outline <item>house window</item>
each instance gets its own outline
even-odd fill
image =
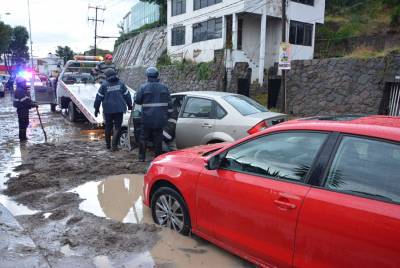
[[[302,4],[314,6],[314,0],[291,0],[294,2],[300,3]]]
[[[185,26],[180,26],[182,27],[176,27],[171,30],[171,45],[173,46],[184,45],[185,43]]]
[[[313,25],[311,24],[294,21],[291,21],[290,24],[289,42],[295,45],[312,46]]]
[[[194,10],[196,10],[210,6],[215,4],[220,3],[223,1],[221,0],[194,0]]]
[[[181,14],[186,13],[186,0],[172,0],[172,16],[180,15]]]
[[[222,36],[222,18],[215,18],[217,19],[213,19],[203,22],[194,24],[193,27],[193,43],[208,40],[221,38]]]

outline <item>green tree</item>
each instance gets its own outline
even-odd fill
[[[11,26],[6,24],[1,21],[0,22],[0,55],[2,55],[4,53],[8,52],[11,41],[12,33],[13,31]]]
[[[97,56],[103,56],[103,57],[107,54],[112,54],[112,52],[108,50],[104,49],[97,48],[97,53],[96,51]],[[94,50],[93,48],[89,50],[84,52],[84,55],[91,56],[95,55],[94,54]]]
[[[166,25],[167,23],[167,1],[165,0],[139,0],[143,2],[151,3],[159,5],[160,9],[160,24],[162,25]]]
[[[29,39],[29,35],[27,29],[23,26],[17,26],[13,28],[11,40],[9,47],[9,50],[12,56],[12,62],[17,64],[21,64],[24,63],[29,60],[29,56],[27,43]]]
[[[72,49],[68,46],[58,46],[56,52],[55,50],[56,56],[57,56],[63,59],[65,64],[68,60],[72,60],[75,54]]]

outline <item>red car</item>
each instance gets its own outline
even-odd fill
[[[162,155],[153,161],[146,175],[144,188],[145,204],[151,208],[154,222],[169,227],[185,235],[192,232],[262,267],[400,267],[400,118],[378,116],[360,117],[345,117],[321,117],[290,121],[276,126],[231,144],[216,144],[191,148]]]

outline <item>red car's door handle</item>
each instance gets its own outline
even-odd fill
[[[274,200],[274,203],[278,206],[282,208],[289,209],[295,209],[297,206],[296,205],[291,203],[287,201],[283,201],[278,199],[279,200]]]

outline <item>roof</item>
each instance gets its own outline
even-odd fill
[[[380,116],[366,116],[362,117],[358,117],[354,119],[338,121],[323,119],[317,117],[304,119],[291,120],[270,128],[271,131],[284,130],[308,130],[331,131],[379,138],[396,141],[400,141],[400,117]]]
[[[237,94],[225,92],[215,91],[188,91],[184,92],[174,93],[174,95],[178,95],[180,94],[196,96],[203,97],[221,97],[233,95],[237,95]]]

